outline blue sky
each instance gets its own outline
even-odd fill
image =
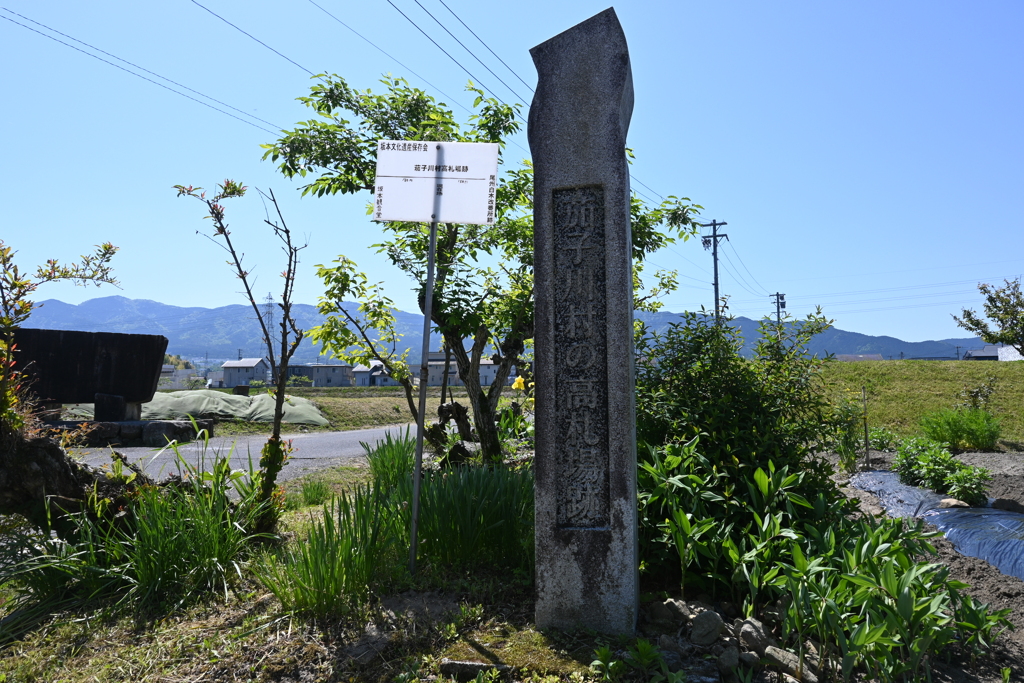
[[[975,285],[1024,273],[1024,90],[1022,84],[1024,4],[1007,2],[637,2],[615,6],[629,43],[636,95],[628,142],[638,157],[632,171],[644,196],[686,195],[705,207],[704,218],[728,222],[722,262],[722,292],[730,295],[732,312],[756,318],[775,311],[768,294],[785,292],[791,314],[803,315],[819,304],[839,328],[911,341],[966,336],[949,317],[965,306],[981,306]],[[292,230],[308,238],[295,299],[312,304],[322,291],[312,269],[345,253],[387,286],[400,309],[415,309],[410,282],[369,248],[382,234],[365,214],[366,197],[304,198],[260,156],[276,130],[312,116],[295,98],[308,93],[310,71],[342,74],[354,87],[379,89],[380,74],[402,75],[467,116],[466,74],[398,12],[396,5],[503,100],[523,101],[537,80],[528,49],[607,7],[603,1],[491,3],[444,0],[519,77],[508,72],[438,0],[419,1],[523,98],[510,93],[412,0],[341,2],[337,0],[201,0],[203,5],[285,56],[287,60],[189,0],[155,3],[100,0],[94,3],[5,1],[0,16],[5,162],[0,169],[4,240],[17,249],[23,267],[50,258],[70,259],[107,239],[122,248],[114,264],[123,289],[46,285],[36,296],[72,302],[114,294],[186,306],[216,306],[244,302],[222,252],[195,232],[208,228],[200,203],[175,196],[174,183],[212,186],[227,177],[276,192]],[[258,274],[257,292],[279,291],[280,251],[261,222],[264,208],[255,194],[227,205],[234,234]],[[711,306],[711,256],[693,239],[651,256],[652,264],[679,270],[682,287],[665,301],[668,311]],[[8,21],[18,22],[228,112],[228,116]],[[224,103],[219,104],[75,42],[72,37]],[[524,131],[509,147],[505,158],[528,155]],[[322,10],[329,12],[392,56],[386,56]]]

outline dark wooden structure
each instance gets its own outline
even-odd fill
[[[19,328],[14,334],[16,368],[29,378],[31,391],[46,403],[95,403],[95,421],[116,421],[139,418],[141,404],[152,400],[158,386],[162,364],[168,341],[166,337],[159,335],[129,334]]]

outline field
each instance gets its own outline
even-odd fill
[[[921,416],[941,408],[951,408],[958,399],[957,395],[965,387],[974,388],[994,377],[994,390],[987,409],[1002,419],[1002,446],[1008,450],[1024,450],[1024,362],[946,361],[866,361],[862,362],[834,362],[829,364],[824,372],[824,379],[836,395],[846,395],[859,398],[862,386],[867,389],[869,426],[885,427],[902,436],[916,436]]]
[[[413,422],[403,387],[306,388],[302,387],[288,388],[288,394],[312,400],[331,424],[324,427],[300,426],[300,431],[338,431],[359,429]],[[268,423],[257,423],[237,421],[220,421],[215,430],[218,436],[270,433],[272,426]],[[440,387],[428,387],[427,417],[436,417],[436,411],[440,401]],[[454,396],[468,407],[465,390],[457,386]],[[284,431],[294,431],[296,427],[285,425]],[[418,400],[418,394],[414,394],[414,400]]]

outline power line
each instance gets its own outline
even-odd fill
[[[195,0],[191,0],[191,2],[219,19],[260,44],[304,71],[311,76],[317,75],[285,55],[257,38],[208,8],[201,4]]]
[[[216,99],[187,86],[177,82],[99,48],[86,42],[41,23],[7,8],[2,9],[23,19],[85,46],[91,49],[136,68],[198,95],[229,108],[251,118],[279,129],[278,125],[251,114],[231,105]]]
[[[741,257],[739,253],[731,243],[731,241],[728,243],[733,252],[737,257],[744,269],[751,278],[758,288],[767,293],[767,289],[762,286],[756,279],[751,272],[747,267]]]
[[[307,0],[312,4],[340,24],[373,47],[421,80],[433,89],[445,97],[464,110],[472,114],[472,111],[442,91],[399,60],[374,43],[313,0]]]
[[[441,22],[427,9],[417,0],[413,1],[425,12],[450,36],[457,42],[486,69],[514,95],[521,101],[527,99],[520,95],[503,80],[474,53],[468,48]]]
[[[254,127],[274,135],[279,133],[242,118],[172,88],[103,58],[21,23],[6,16],[0,15],[0,17],[8,21],[79,52],[167,90]]]
[[[535,90],[519,76],[517,72],[510,67],[462,20],[443,0],[439,0],[444,7],[475,37],[486,48],[517,78],[533,93]]]
[[[495,94],[493,90],[485,85],[464,66],[442,47],[421,27],[407,15],[391,0],[386,1],[407,20],[411,24],[464,71],[477,83],[486,90],[490,90],[493,96],[505,106],[510,106]]]

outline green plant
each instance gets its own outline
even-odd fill
[[[836,401],[833,406],[833,414],[834,434],[832,442],[832,448],[839,457],[840,468],[843,472],[850,473],[855,472],[858,449],[862,444],[864,411],[861,400],[847,397]]]
[[[410,435],[408,426],[402,436],[393,436],[390,431],[385,433],[385,438],[372,446],[363,442],[359,442],[365,452],[374,486],[386,491],[390,491],[394,489],[404,480],[411,477],[414,467],[415,445],[415,438]]]
[[[975,466],[964,466],[947,477],[945,481],[945,490],[948,494],[973,506],[984,506],[987,501],[987,484],[991,479],[991,475],[988,470]]]
[[[400,547],[405,537],[394,513],[389,493],[368,485],[343,494],[324,505],[322,519],[310,515],[310,530],[303,542],[289,547],[278,558],[267,557],[254,568],[256,575],[281,602],[285,610],[317,617],[345,614],[364,609],[372,589],[387,584],[401,564],[399,560]]]
[[[921,420],[921,428],[928,437],[945,444],[954,451],[976,450],[985,451],[994,451],[1001,432],[1000,420],[984,409],[978,408],[961,408],[959,409],[943,409],[923,416]]]
[[[600,680],[607,683],[613,683],[619,680],[625,672],[626,668],[626,664],[621,660],[616,659],[610,647],[606,646],[600,646],[594,652],[595,659],[590,664],[591,668],[601,677]]]
[[[287,380],[287,386],[296,387],[311,387],[313,383],[313,379],[305,375],[290,375]]]
[[[15,580],[24,592],[21,598],[39,601],[65,596],[88,600],[99,597],[112,597],[118,605],[144,609],[167,610],[212,592],[226,594],[234,578],[242,578],[242,569],[255,539],[264,536],[253,531],[261,509],[253,494],[253,470],[231,470],[230,455],[214,450],[212,462],[207,461],[208,440],[203,440],[198,465],[190,465],[174,447],[182,483],[167,487],[143,486],[132,498],[120,504],[94,493],[90,498],[90,509],[78,515],[76,540],[48,539],[24,550],[25,559],[0,575],[0,584]],[[116,462],[110,477],[119,478],[135,477],[134,473],[126,475]],[[232,501],[230,493],[234,487],[242,497],[238,502]],[[108,511],[113,505],[120,505],[110,524]]]
[[[650,677],[664,662],[662,655],[658,647],[647,640],[643,638],[638,638],[633,646],[627,647],[627,652],[625,660],[626,664],[645,677]]]
[[[899,436],[890,430],[883,427],[874,427],[869,430],[869,443],[871,448],[879,451],[890,452],[894,452],[900,441]]]
[[[954,409],[986,409],[998,382],[998,377],[989,375],[984,380],[973,385],[965,384],[956,396],[959,401],[953,405]]]
[[[254,379],[249,381],[248,386],[255,389],[262,389],[267,387],[267,383],[263,380]]]
[[[418,552],[426,559],[441,566],[470,568],[487,565],[512,569],[520,568],[532,574],[534,559],[533,513],[534,509],[533,476],[530,470],[513,470],[500,465],[443,470],[425,473],[421,487]],[[401,501],[411,501],[411,477],[401,480],[395,493]],[[402,507],[403,525],[408,528],[408,507]]]
[[[984,309],[985,317],[980,316],[972,309],[962,309],[962,317],[952,316],[959,326],[977,335],[987,344],[1006,344],[1013,347],[1020,353],[1024,354],[1024,328],[1021,324],[1021,320],[1024,315],[1024,295],[1021,291],[1021,281],[1019,277],[1013,280],[1006,279],[1004,287],[997,287],[984,283],[978,284],[978,289],[985,298]],[[993,321],[995,329],[989,325],[989,320]]]

